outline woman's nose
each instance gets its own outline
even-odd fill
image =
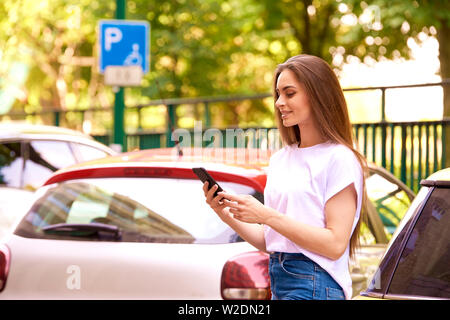
[[[278,108],[285,106],[285,102],[284,101],[281,97],[281,95],[275,102],[275,106]]]

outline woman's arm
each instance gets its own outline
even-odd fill
[[[349,243],[351,232],[356,211],[357,198],[355,189],[353,183],[336,194],[328,200],[325,206],[325,214],[326,224],[324,228],[307,225],[281,213],[273,209],[263,205],[251,196],[240,196],[230,195],[226,193],[218,193],[225,199],[223,204],[230,207],[230,212],[234,218],[240,221],[250,223],[260,223],[265,224],[284,236],[302,248],[321,255],[333,260],[338,259],[345,251]]]
[[[264,236],[264,230],[262,225],[258,224],[248,223],[240,221],[234,218],[226,204],[220,201],[224,198],[222,196],[218,196],[214,198],[213,195],[217,188],[217,185],[213,186],[208,192],[208,182],[205,182],[203,189],[206,197],[206,201],[216,213],[220,219],[229,225],[232,229],[238,233],[240,237],[258,249],[265,252],[266,248]]]

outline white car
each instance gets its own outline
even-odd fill
[[[141,151],[81,164],[57,172],[37,192],[37,199],[14,231],[0,248],[0,299],[220,299],[225,295],[221,290],[221,281],[228,274],[222,274],[222,269],[227,262],[237,255],[255,250],[252,246],[238,237],[236,233],[220,220],[205,202],[201,183],[195,176],[191,168],[197,166],[204,166],[226,191],[262,197],[266,176],[262,170],[221,164],[180,161],[165,162],[157,161],[145,151]],[[268,298],[270,293],[269,288],[227,291],[226,297]]]
[[[25,189],[33,191],[42,185],[53,172],[64,167],[78,163],[117,154],[114,150],[96,141],[90,136],[74,130],[59,127],[42,125],[37,125],[20,122],[8,122],[6,123],[0,123],[0,186],[4,186]]]

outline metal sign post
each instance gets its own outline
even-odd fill
[[[105,74],[105,84],[112,86],[115,93],[114,114],[114,124],[113,143],[122,146],[122,152],[127,150],[124,126],[124,112],[125,106],[124,87],[129,86],[140,86],[143,75],[149,71],[149,50],[150,26],[147,21],[141,21],[125,20],[126,12],[125,13],[126,0],[116,0],[117,7],[116,12],[116,20],[101,20],[99,23],[99,61],[100,73]]]
[[[113,143],[122,146],[121,151],[127,151],[127,142],[125,137],[124,120],[124,112],[125,106],[124,99],[124,88],[119,86],[119,90],[115,94],[114,114],[113,133]],[[125,19],[126,15],[126,0],[116,0],[116,19]]]

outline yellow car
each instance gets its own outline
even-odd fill
[[[353,299],[396,299],[409,300],[450,299],[450,167],[434,173],[427,179],[422,181],[420,190],[392,237],[377,270],[373,276],[369,287]]]

